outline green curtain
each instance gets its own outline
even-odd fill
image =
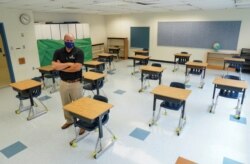
[[[41,40],[37,40],[38,53],[39,53],[40,66],[44,66],[49,65],[51,64],[54,52],[57,49],[64,47],[64,41],[62,40],[55,40],[43,39],[39,39]],[[84,61],[87,61],[92,60],[92,47],[91,40],[90,38],[87,38],[83,39],[76,39],[75,42],[75,46],[81,49],[84,53]]]

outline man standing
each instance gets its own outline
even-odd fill
[[[82,96],[82,87],[81,83],[82,75],[82,67],[84,59],[84,55],[83,51],[78,48],[74,46],[74,36],[71,34],[65,34],[64,39],[65,47],[59,49],[55,51],[52,63],[52,67],[56,70],[58,70],[61,79],[60,86],[60,94],[63,106],[68,104],[77,99],[81,98]],[[66,123],[60,128],[65,129],[67,128],[73,124],[73,119],[72,115],[68,112],[64,110],[64,116],[66,120]],[[84,133],[84,129],[80,129],[79,134],[80,135]]]

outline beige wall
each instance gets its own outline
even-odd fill
[[[183,51],[187,51],[192,54],[191,59],[197,59],[206,60],[206,55],[207,51],[212,51],[212,49],[189,48],[185,47],[175,47],[161,46],[157,46],[157,23],[160,21],[205,21],[228,20],[240,20],[242,21],[237,51],[239,52],[242,47],[250,47],[250,41],[248,36],[250,33],[250,9],[246,10],[240,10],[208,11],[178,12],[169,12],[158,14],[140,14],[122,15],[106,16],[106,22],[107,36],[118,37],[128,37],[130,41],[130,26],[145,26],[150,27],[150,55],[152,59],[172,61],[174,60],[173,54],[177,52]],[[133,51],[130,48],[130,56],[133,55]],[[221,50],[224,52],[235,52],[231,51]]]
[[[34,26],[32,22],[28,25],[22,25],[19,20],[19,18],[20,14],[25,12],[26,13],[30,14],[33,21],[33,16],[31,11],[26,11],[10,9],[0,9],[0,22],[2,22],[3,23],[6,34],[7,42],[9,49],[11,59],[15,78],[17,81],[33,77],[39,75],[38,71],[32,69],[39,66],[39,62],[37,49],[35,37]],[[19,65],[18,60],[21,57],[24,57],[26,61],[26,64]]]

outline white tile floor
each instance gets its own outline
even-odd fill
[[[86,139],[79,142],[76,148],[69,147],[69,143],[74,137],[74,126],[62,131],[61,126],[64,122],[60,97],[58,92],[51,94],[44,92],[43,95],[48,95],[53,98],[43,101],[49,109],[48,113],[30,121],[26,120],[28,113],[24,112],[19,115],[15,114],[19,101],[15,98],[16,92],[9,88],[4,88],[0,90],[0,102],[1,106],[0,123],[0,150],[18,141],[22,142],[27,148],[19,153],[8,159],[0,152],[0,164],[14,164],[18,163],[35,164],[79,164],[77,163],[110,164],[170,164],[175,163],[176,159],[180,156],[202,164],[222,164],[225,157],[244,163],[250,163],[250,147],[249,149],[250,130],[249,126],[250,114],[249,110],[250,102],[249,98],[250,90],[247,90],[246,96],[241,117],[247,118],[247,124],[243,124],[232,121],[228,118],[235,112],[236,100],[220,98],[215,114],[208,113],[208,108],[211,103],[213,88],[212,82],[215,77],[223,74],[223,71],[207,70],[204,89],[198,89],[199,81],[199,77],[192,75],[190,81],[192,93],[188,99],[186,105],[187,124],[180,136],[176,136],[175,129],[177,126],[180,112],[172,111],[168,111],[168,116],[162,115],[157,126],[149,127],[148,124],[152,116],[153,96],[150,92],[159,83],[155,81],[150,81],[150,87],[144,93],[138,93],[140,86],[139,74],[132,76],[132,60],[115,62],[116,68],[115,74],[109,75],[103,89],[110,102],[115,106],[111,109],[110,118],[108,125],[116,135],[118,139],[113,146],[97,159],[92,159],[91,154],[94,149],[97,135],[96,131],[92,133]],[[184,82],[184,65],[178,72],[172,73],[173,65],[162,63],[162,67],[167,67],[163,74],[162,84],[169,85],[171,81],[175,81]],[[128,135],[136,128],[140,128],[150,132],[149,136],[143,141],[134,138]],[[244,79],[250,82],[250,74],[243,74]],[[122,94],[117,94],[113,92],[119,89],[126,92]],[[160,101],[157,102],[157,110],[159,106]]]

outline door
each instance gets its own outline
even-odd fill
[[[12,82],[14,82],[14,79],[12,67],[10,59],[9,51],[8,50],[7,41],[6,41],[4,28],[2,23],[0,23],[0,88],[5,87]]]

